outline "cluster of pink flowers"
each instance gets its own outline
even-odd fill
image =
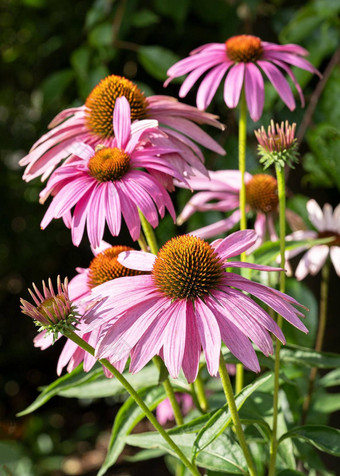
[[[61,218],[71,231],[73,244],[79,246],[86,229],[95,257],[88,269],[78,269],[78,275],[71,280],[68,291],[59,287],[57,296],[51,291],[36,300],[39,312],[32,305],[24,304],[24,312],[36,320],[44,320],[55,308],[59,314],[69,314],[72,302],[77,307],[80,318],[75,332],[96,349],[95,357],[88,354],[68,340],[58,362],[58,375],[66,365],[69,372],[82,361],[87,372],[98,358],[106,358],[121,372],[129,359],[129,372],[139,372],[156,354],[162,358],[171,376],[176,378],[182,370],[189,383],[196,380],[202,349],[210,375],[217,375],[222,343],[249,369],[259,373],[260,366],[252,343],[267,356],[273,352],[272,334],[285,344],[283,332],[259,302],[281,314],[284,319],[303,332],[308,330],[301,321],[301,305],[292,297],[226,269],[248,268],[266,272],[277,272],[279,268],[238,261],[234,258],[244,252],[249,252],[264,242],[267,229],[272,239],[276,239],[274,220],[278,202],[276,180],[268,174],[245,175],[247,210],[256,213],[255,230],[243,230],[209,243],[204,240],[230,230],[240,219],[239,206],[240,174],[235,171],[226,170],[208,173],[200,145],[220,154],[226,151],[199,126],[208,125],[223,129],[216,116],[203,111],[210,103],[225,73],[224,99],[228,107],[237,107],[243,86],[250,115],[255,121],[261,117],[264,100],[263,71],[290,110],[296,108],[293,94],[283,73],[287,73],[295,85],[303,102],[302,92],[290,67],[295,66],[316,73],[315,68],[303,58],[307,51],[296,45],[279,46],[248,35],[230,38],[225,44],[214,43],[200,47],[170,69],[168,81],[189,72],[180,90],[182,98],[200,77],[206,73],[197,93],[197,109],[166,96],[146,96],[128,79],[113,75],[106,78],[93,90],[83,106],[62,111],[51,123],[51,130],[36,142],[29,153],[20,163],[26,167],[24,179],[28,181],[39,176],[48,180],[39,200],[43,204],[51,194],[52,200],[40,224],[43,229],[54,219]],[[106,226],[113,237],[120,234],[123,219],[134,242],[141,239],[141,221],[145,218],[154,229],[167,210],[175,222],[176,216],[170,194],[176,185],[199,191],[187,204],[177,220],[181,224],[195,211],[217,210],[232,213],[229,217],[190,234],[175,237],[166,242],[157,254],[111,246],[102,241]],[[324,222],[315,213],[311,219],[321,233],[328,228],[329,212],[327,207]],[[35,339],[35,346],[46,348],[53,341],[45,331]],[[312,258],[310,250],[300,266],[303,278]],[[337,240],[330,249],[332,259],[338,260],[340,247]],[[338,223],[339,207],[334,211],[334,222]],[[321,258],[313,272],[323,264]]]

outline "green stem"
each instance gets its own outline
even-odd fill
[[[145,252],[148,252],[148,246],[142,233],[141,232],[140,238],[139,236],[138,243],[139,245],[141,250]]]
[[[175,419],[177,425],[181,425],[184,423],[183,419],[179,405],[175,396],[175,393],[171,384],[169,378],[166,378],[162,383],[173,410],[174,415]],[[165,367],[163,362],[160,357],[156,356],[153,359],[153,361],[156,366],[160,372],[161,375],[161,370],[162,366]]]
[[[139,395],[126,379],[123,376],[107,359],[99,359],[99,362],[109,370],[122,385],[142,410],[151,423],[176,454],[182,462],[191,472],[195,476],[200,476],[200,474],[196,467],[190,462],[164,429],[153,414],[145,404]],[[71,340],[84,350],[94,356],[96,350],[80,337],[72,331],[65,332],[65,336]]]
[[[278,445],[277,435],[278,423],[279,393],[279,382],[280,360],[280,351],[281,345],[280,341],[276,337],[275,344],[274,386],[273,405],[273,424],[271,441],[270,446],[270,459],[268,476],[274,476],[275,472],[276,460]],[[285,170],[276,163],[276,171],[278,191],[279,207],[279,226],[280,256],[281,266],[284,270],[285,264],[285,241],[286,229],[285,212],[286,201],[285,190]],[[280,271],[280,291],[285,292],[285,271]],[[282,327],[282,316],[278,314],[277,317],[277,323],[280,328]]]
[[[240,230],[244,230],[247,228],[246,209],[246,192],[245,183],[246,161],[246,152],[247,130],[247,109],[244,88],[241,94],[240,102],[239,125],[238,150],[239,158],[239,168],[241,179],[241,184],[239,196],[240,215]],[[235,382],[236,393],[239,393],[243,389],[244,371],[242,364],[236,364],[236,378]],[[241,261],[246,261],[246,253],[241,253]]]
[[[320,300],[320,308],[319,323],[315,347],[315,351],[321,352],[322,350],[325,331],[327,318],[327,310],[328,294],[329,284],[330,264],[330,260],[328,259],[322,269],[321,279]],[[314,387],[314,383],[317,375],[317,368],[313,367],[310,372],[308,388],[308,392],[303,404],[302,425],[306,423],[307,416],[309,409],[312,395]]]
[[[244,433],[241,424],[236,405],[230,380],[223,357],[221,352],[220,359],[219,372],[222,384],[224,391],[231,415],[236,434],[238,438],[239,442],[244,454],[248,467],[249,472],[251,476],[256,476],[256,472],[254,463],[250,452],[246,442]]]
[[[194,385],[195,390],[199,403],[201,410],[205,413],[209,410],[209,405],[206,396],[202,379],[202,378],[199,372],[198,375],[193,385]]]
[[[138,210],[140,218],[143,231],[147,242],[149,246],[150,252],[156,255],[157,255],[158,251],[158,247],[156,237],[154,232],[153,229],[140,210]]]

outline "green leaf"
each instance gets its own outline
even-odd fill
[[[62,389],[58,394],[61,396],[70,398],[74,397],[79,398],[99,398],[110,397],[118,395],[126,394],[126,390],[122,386],[116,378],[109,379],[102,373],[96,380],[86,381],[76,387],[71,387],[66,389]],[[146,384],[151,387],[158,384],[158,371],[153,365],[146,367],[136,374],[132,374],[128,372],[124,373],[124,376],[134,388],[136,390],[143,388],[145,388]]]
[[[246,474],[246,463],[241,449],[235,440],[232,431],[223,434],[203,451],[197,456],[197,465],[201,467],[216,471],[220,471],[228,473],[239,474]],[[158,433],[153,432],[127,436],[126,443],[143,448],[160,448],[165,450],[172,455],[178,457],[173,450],[163,439]],[[178,435],[170,435],[176,444],[182,451],[189,460],[190,460],[192,448],[195,438],[195,434],[182,434]]]
[[[338,368],[340,365],[340,354],[331,353],[327,352],[318,352],[314,350],[298,346],[292,345],[287,345],[281,349],[280,354],[280,358],[281,362],[307,366],[307,367],[328,368]]]
[[[180,59],[178,55],[166,48],[159,46],[144,46],[139,49],[138,53],[138,57],[139,61],[148,73],[155,78],[163,82],[167,77],[167,70],[176,62]]]
[[[325,388],[340,385],[340,368],[338,368],[328,373],[324,376],[318,381],[318,386],[320,386]]]
[[[172,18],[176,23],[182,23],[185,19],[187,15],[190,5],[190,0],[172,0],[171,2],[162,0],[154,0],[156,10],[162,15]]]
[[[116,461],[125,446],[127,436],[137,424],[140,421],[145,417],[144,413],[132,398],[131,396],[122,406],[116,416],[113,427],[107,454],[103,464],[97,476],[102,476]],[[147,388],[139,392],[141,398],[151,411],[166,397],[165,392],[162,386],[154,388]],[[150,448],[147,445],[146,448]]]
[[[284,469],[286,470],[281,471],[276,475],[279,476],[304,476],[304,473],[301,473],[301,472],[289,469]]]
[[[43,405],[54,396],[63,390],[74,387],[83,383],[90,380],[98,378],[103,372],[101,368],[96,367],[92,369],[90,373],[83,373],[82,364],[75,369],[70,373],[63,376],[59,378],[44,389],[34,402],[16,416],[23,416],[28,414],[34,411]]]
[[[74,77],[73,71],[69,69],[58,71],[50,75],[44,82],[42,88],[44,99],[45,106],[50,104],[54,102],[60,101],[63,94],[68,85],[70,84]]]
[[[332,394],[326,393],[322,394],[319,390],[314,396],[313,403],[313,411],[323,414],[328,415],[336,411],[340,411],[340,397],[339,393],[337,394]],[[314,421],[318,421],[320,424],[320,415],[319,419]]]
[[[88,40],[90,45],[96,48],[108,47],[112,47],[113,41],[113,28],[111,22],[107,22],[99,25],[95,27],[90,31]]]
[[[321,451],[331,454],[335,456],[340,456],[340,430],[330,427],[322,425],[306,425],[302,427],[297,427],[292,429],[280,437],[279,443],[280,443],[287,438],[296,438],[301,439],[311,444]]]
[[[140,28],[147,27],[160,22],[160,17],[150,10],[146,9],[143,9],[138,11],[131,16],[131,25],[137,28]]]
[[[232,419],[228,404],[225,405],[212,415],[212,416],[202,429],[199,432],[193,446],[193,459],[196,459],[198,453],[205,449],[209,445],[230,425]],[[235,401],[238,410],[240,409],[249,396],[270,378],[272,376],[267,374],[261,377],[246,387],[236,396]]]
[[[167,454],[165,450],[157,449],[148,449],[140,451],[134,455],[129,455],[124,457],[124,461],[134,463],[142,461],[150,460],[151,459],[158,458]]]
[[[275,262],[280,253],[280,244],[278,240],[274,242],[266,242],[253,252],[254,257],[255,257],[254,261],[258,264],[265,265],[269,265],[274,262]],[[316,245],[326,244],[332,241],[331,237],[327,238],[312,240],[311,239],[305,240],[298,240],[286,241],[285,244],[286,250],[292,250],[299,247],[304,246],[308,249],[309,248]]]

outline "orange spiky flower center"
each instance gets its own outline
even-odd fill
[[[254,62],[260,59],[263,53],[263,49],[261,39],[255,36],[249,35],[240,35],[229,38],[225,43],[227,56],[230,60],[236,63],[244,62],[242,63]]]
[[[141,271],[133,270],[125,267],[117,261],[118,256],[121,252],[133,250],[133,248],[126,246],[119,245],[117,246],[113,246],[98,254],[90,263],[89,270],[88,285],[92,288],[115,278],[145,274]]]
[[[224,269],[222,262],[212,247],[206,242],[199,238],[194,236],[185,235],[173,238],[166,243],[159,252],[153,267],[152,274],[156,285],[160,291],[173,300],[180,299],[189,299],[193,300],[202,297],[218,286],[221,281],[223,275]]]
[[[90,131],[104,139],[106,139],[114,136],[113,123],[113,113],[117,97],[125,96],[130,105],[131,111],[131,121],[138,120],[145,118],[147,105],[145,96],[141,90],[134,83],[123,77],[114,75],[110,75],[101,81],[92,91],[85,102],[86,110],[85,122]]]
[[[119,180],[124,176],[129,169],[130,165],[130,157],[122,150],[118,148],[105,148],[97,147],[94,156],[90,158],[88,165],[90,175],[91,175],[99,181],[103,182]]]
[[[255,174],[252,178],[246,185],[246,200],[248,204],[253,210],[258,211],[265,213],[269,213],[276,210],[278,205],[278,201],[277,182],[275,178],[269,175],[263,174]]]

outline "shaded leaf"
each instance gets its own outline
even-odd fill
[[[330,427],[322,425],[306,425],[302,427],[297,427],[292,429],[280,437],[279,443],[280,443],[287,438],[296,438],[301,439],[311,444],[321,451],[331,454],[335,456],[340,456],[340,430]]]
[[[180,59],[178,55],[166,48],[158,46],[142,46],[138,51],[138,58],[140,62],[147,72],[153,77],[161,81],[165,80],[167,76],[167,70],[176,62]]]

